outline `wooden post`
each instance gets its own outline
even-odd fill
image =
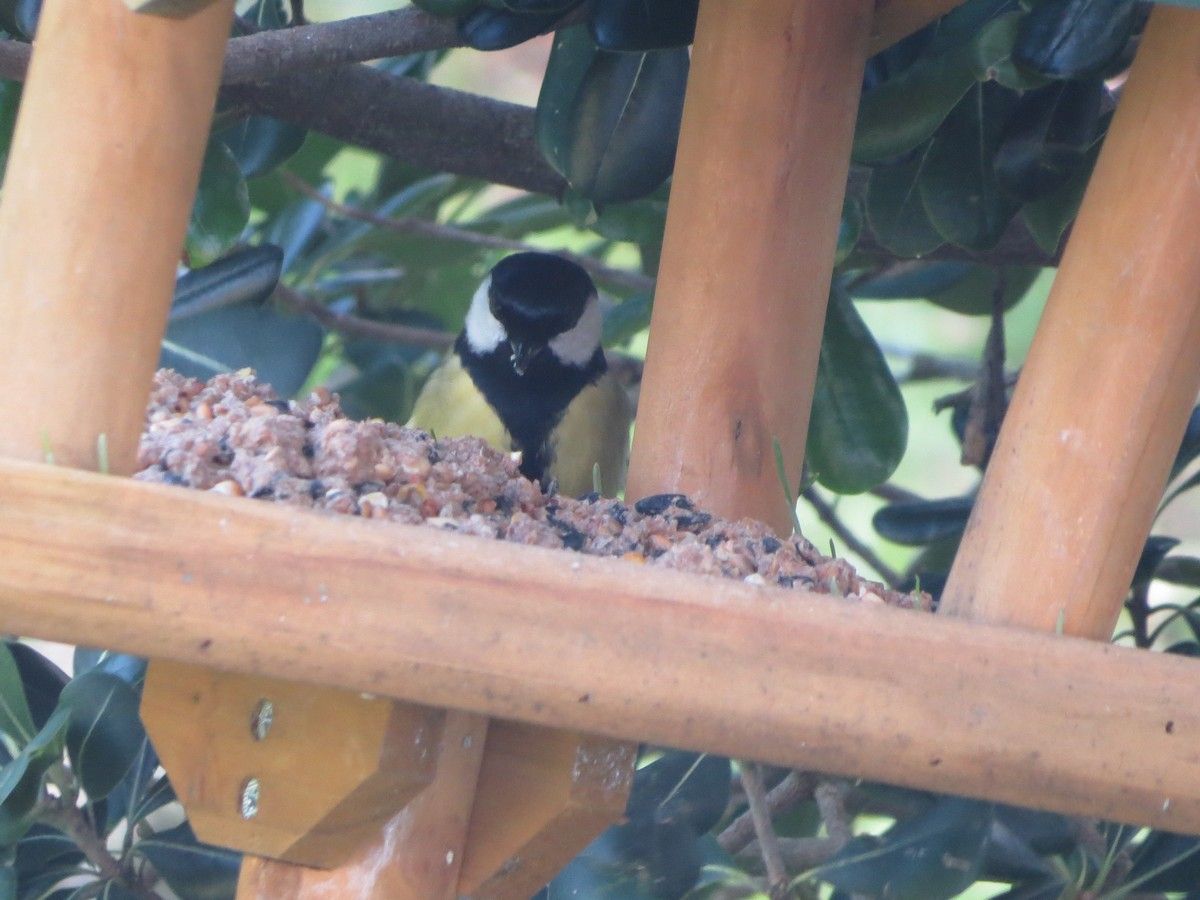
[[[750,3],[704,0],[701,6],[661,262],[627,492],[631,499],[661,492],[684,492],[722,516],[762,518],[782,533],[790,530],[790,515],[776,471],[772,443],[778,439],[793,481],[800,473],[857,106],[872,17],[872,0],[760,0]]]
[[[149,391],[208,133],[233,6],[232,0],[211,4],[188,19],[168,19],[135,15],[119,0],[46,0],[10,155],[0,210],[0,390],[0,455],[40,461],[51,454],[57,463],[88,468],[97,467],[97,441],[105,435],[110,471],[132,473]]]
[[[1049,630],[1102,639],[1110,637],[1200,384],[1200,255],[1194,247],[1200,216],[1200,12],[1161,5],[1153,13],[1082,206],[942,600],[945,614]]]

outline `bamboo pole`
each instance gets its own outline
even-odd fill
[[[670,203],[627,490],[628,497],[683,491],[723,516],[762,518],[780,531],[790,530],[790,515],[776,471],[772,442],[778,439],[793,477],[800,472],[873,3],[869,0],[775,0],[737,4],[708,0],[702,3]],[[724,39],[717,45],[718,20]]]
[[[1200,834],[1200,762],[1193,748],[1200,729],[1200,669],[1194,660],[820,596],[503,543],[426,528],[357,520],[19,462],[0,462],[0,625],[7,631],[55,640],[79,641],[231,671],[287,678],[582,732],[706,751]]]
[[[41,14],[36,49],[22,99],[0,205],[0,395],[0,455],[41,461],[49,452],[58,463],[89,468],[98,466],[97,441],[105,435],[109,470],[124,474],[134,470],[136,449],[211,118],[233,6],[232,0],[212,3],[186,20],[134,14],[119,0],[46,0]]]
[[[1043,629],[1102,639],[1110,637],[1200,384],[1200,258],[1193,241],[1200,227],[1200,66],[1200,11],[1163,6],[1154,11],[1087,192],[944,595],[941,608],[946,614]]]

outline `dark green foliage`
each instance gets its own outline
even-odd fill
[[[830,298],[818,367],[807,445],[807,461],[817,481],[839,493],[861,493],[886,480],[900,461],[907,443],[908,415],[894,376],[868,329],[843,291],[835,288]]]
[[[632,200],[650,193],[666,179],[672,168],[688,68],[688,52],[682,48],[635,54],[614,53],[599,49],[582,26],[564,30],[556,36],[538,104],[537,135],[542,152],[580,195],[599,204]]]

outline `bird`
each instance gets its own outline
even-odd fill
[[[477,436],[502,452],[520,451],[520,473],[563,494],[580,497],[593,491],[597,470],[602,493],[614,497],[623,486],[632,413],[625,391],[609,371],[601,344],[602,319],[598,293],[589,275],[579,264],[553,253],[531,251],[512,254],[499,261],[474,292],[463,326],[451,350],[430,375],[417,398],[408,424],[442,437]]]

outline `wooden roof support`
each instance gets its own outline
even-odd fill
[[[1061,620],[1064,632],[1104,640],[1110,637],[1200,385],[1200,255],[1195,248],[1200,216],[1200,11],[1161,5],[1152,14],[1082,206],[941,603],[946,614],[1053,631]]]
[[[46,0],[21,108],[0,207],[0,379],[0,455],[93,468],[105,462],[112,473],[130,473],[135,467],[136,448],[207,137],[233,9],[233,0],[212,0],[175,19],[131,12],[121,0]],[[431,776],[434,782],[423,793],[440,801],[411,804],[405,826],[432,838],[404,843],[396,868],[414,886],[413,897],[453,896],[482,741],[479,717],[372,702],[334,689],[306,687],[301,694],[272,681],[247,684],[247,678],[152,666],[147,717],[153,738],[173,761],[172,777],[196,808],[195,825],[203,839],[325,862],[349,854],[374,815],[382,825]],[[373,723],[339,745],[311,727],[281,728],[259,754],[240,752],[249,738],[248,710],[218,699],[245,695],[275,696],[283,705],[276,714],[290,719],[296,707],[343,722]],[[473,750],[442,754],[435,769],[410,751],[431,738],[430,715],[446,718],[440,750],[456,727],[480,732]],[[253,758],[258,762],[254,776],[263,778],[262,818],[248,823],[239,812],[239,790],[217,790]],[[192,706],[157,702],[200,694],[209,725],[226,735],[226,746],[197,757]],[[322,785],[296,793],[280,828],[281,766],[297,758]],[[373,785],[395,788],[385,794],[395,807],[382,810],[360,802]],[[343,783],[313,765],[314,754],[328,754]],[[259,885],[280,877],[273,871],[259,874]],[[313,829],[307,834],[287,831],[303,822]],[[374,736],[376,747],[363,749],[365,736]],[[347,791],[340,805],[331,789]],[[453,789],[440,785],[450,771]]]
[[[280,677],[628,740],[642,740],[1200,834],[1200,762],[1193,749],[1200,730],[1200,682],[1196,660],[865,604],[457,535],[433,529],[357,520],[25,463],[0,461],[0,620],[8,631],[62,641],[85,634],[98,645],[232,671]]]
[[[782,533],[791,531],[791,516],[776,469],[772,443],[778,439],[794,483],[800,474],[873,4],[870,0],[732,3],[709,0],[702,5],[665,234],[627,491],[632,498],[667,491],[688,493],[708,509],[733,518],[748,516],[765,520]]]
[[[824,0],[761,0],[750,5],[704,0],[700,9],[657,290],[650,366],[643,382],[640,423],[633,453],[629,496],[683,490],[726,512],[765,518],[790,529],[790,520],[775,473],[770,434],[783,435],[798,473],[824,312],[871,14],[870,0],[832,4]],[[598,739],[507,723],[504,733],[524,736],[488,747],[461,890],[486,896],[527,897],[623,812],[623,804],[589,808],[571,797],[584,772],[597,771],[597,784],[611,784],[618,767],[628,788],[636,746],[605,742],[603,754],[587,748]],[[562,785],[549,804],[538,806],[518,802],[548,785]],[[709,385],[708,393],[692,393],[698,377]],[[497,872],[484,883],[478,868]],[[730,384],[741,388],[726,402]],[[506,854],[515,864],[498,866]]]
[[[37,47],[24,91],[0,207],[0,409],[0,455],[39,461],[51,452],[57,463],[96,469],[98,437],[106,436],[109,471],[132,473],[145,413],[146,389],[154,370],[208,133],[234,0],[223,0],[184,20],[135,15],[119,0],[45,0],[39,24]]]

